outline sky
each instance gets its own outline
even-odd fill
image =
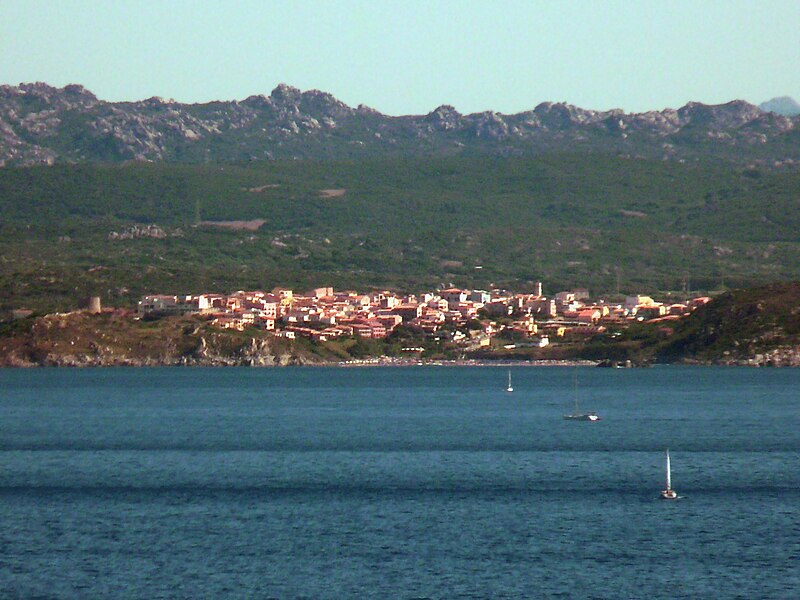
[[[564,101],[597,111],[618,108],[631,112],[677,108],[689,101],[717,104],[740,98],[756,104],[784,94],[800,100],[800,0],[585,1],[321,0],[0,0],[0,84],[42,81],[58,87],[77,82],[107,101],[127,101],[159,96],[185,102],[240,100],[255,94],[269,94],[279,83],[329,92],[352,107],[362,103],[388,115],[425,114],[445,103],[465,114],[487,110],[509,113],[530,110],[543,101]]]

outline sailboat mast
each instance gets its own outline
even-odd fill
[[[670,461],[669,452],[667,448],[666,455],[666,484],[667,490],[671,490],[671,474]]]
[[[576,415],[580,413],[578,399],[578,391],[577,370],[577,366],[573,372],[574,386],[575,412]]]

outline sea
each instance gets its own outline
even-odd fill
[[[800,598],[800,369],[666,366],[637,369],[511,366],[514,393],[506,393],[507,367],[411,366],[387,367],[0,369],[0,599],[140,598],[144,599],[251,598],[304,599],[391,598]],[[679,501],[662,501],[668,448]],[[595,423],[563,420],[578,399],[581,409],[596,411],[603,419]]]

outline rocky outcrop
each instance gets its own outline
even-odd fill
[[[0,337],[0,367],[24,367],[47,366],[72,367],[131,366],[258,366],[262,367],[313,364],[324,362],[322,357],[300,351],[294,344],[284,341],[279,343],[275,337],[265,332],[255,331],[244,334],[223,332],[209,325],[205,320],[191,317],[164,318],[156,322],[156,326],[133,319],[129,316],[91,315],[85,311],[62,314],[54,314],[32,319],[15,334]]]
[[[156,97],[134,102],[106,103],[78,84],[58,89],[41,82],[16,86],[0,85],[0,165],[26,165],[92,161],[115,162],[134,160],[184,162],[232,161],[283,158],[348,158],[402,153],[411,155],[465,152],[529,154],[550,150],[597,150],[664,158],[690,159],[704,154],[740,161],[791,164],[800,158],[799,116],[786,116],[740,101],[714,106],[693,102],[678,108],[629,115],[620,110],[593,111],[562,103],[544,102],[530,111],[509,115],[489,111],[465,116],[446,104],[423,116],[389,117],[362,105],[355,109],[319,90],[303,91],[282,83],[268,95],[253,95],[241,101],[219,101],[202,104],[184,104]]]
[[[741,366],[770,367],[800,367],[800,346],[786,346],[773,349],[762,353],[758,353],[749,358],[730,359],[718,360],[718,364]]]

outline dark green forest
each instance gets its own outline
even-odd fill
[[[0,169],[0,309],[68,310],[89,295],[100,295],[107,305],[130,306],[144,293],[189,293],[286,286],[302,289],[321,285],[366,290],[380,287],[412,292],[447,285],[525,290],[541,279],[548,294],[574,286],[588,287],[593,295],[720,289],[800,278],[800,173],[742,167],[714,161],[688,164],[596,154],[556,154],[525,158],[468,157],[337,162],[292,161],[200,166],[159,164],[81,165]],[[232,229],[207,222],[264,220],[256,230]],[[155,224],[163,237],[141,237],[131,227]]]

